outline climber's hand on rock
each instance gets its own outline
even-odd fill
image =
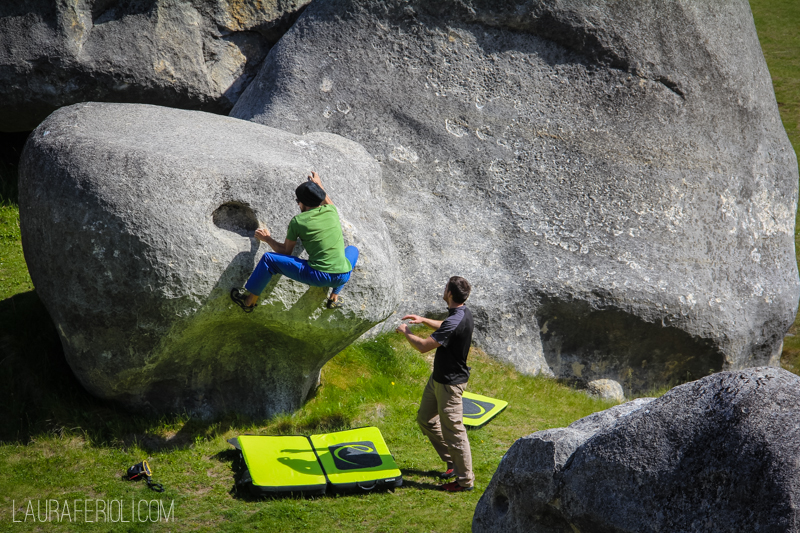
[[[314,171],[312,171],[310,176],[308,176],[308,181],[310,181],[316,184],[322,188],[321,180],[318,173]]]
[[[417,315],[407,315],[402,318],[402,320],[406,320],[409,319],[411,320],[410,324],[419,324],[423,322],[423,317],[421,317]]]
[[[267,237],[270,237],[270,233],[268,229],[264,228],[260,228],[255,231],[255,238],[260,241],[265,242],[267,242]]]
[[[407,324],[400,324],[396,329],[396,331],[400,333],[405,334],[409,333],[410,331]]]

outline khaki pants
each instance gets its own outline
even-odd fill
[[[431,376],[425,386],[417,415],[417,421],[422,431],[429,439],[441,458],[449,467],[453,467],[457,475],[457,480],[461,486],[470,487],[474,486],[474,476],[472,469],[471,452],[466,429],[463,423],[463,416],[462,395],[466,388],[466,383],[455,385],[446,385],[436,382]]]

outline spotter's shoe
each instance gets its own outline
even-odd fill
[[[452,482],[448,483],[441,486],[441,489],[447,492],[453,492],[472,491],[474,487],[464,487],[459,484],[457,480]]]
[[[457,476],[456,475],[454,468],[448,468],[446,471],[439,474],[439,478],[442,479],[450,479]]]

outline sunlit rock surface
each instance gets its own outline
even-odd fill
[[[270,48],[291,25],[308,0],[224,0],[175,2],[167,0],[145,0],[126,2],[106,0],[26,0],[0,2],[0,131],[30,131],[57,107],[85,101],[139,102],[226,113],[253,77]]]
[[[585,383],[605,378],[621,382],[629,393],[693,379],[721,369],[778,364],[783,336],[794,319],[800,294],[793,239],[798,181],[797,162],[781,121],[747,1],[653,0],[625,2],[569,0],[443,1],[316,0],[269,54],[260,72],[238,100],[231,115],[298,133],[326,130],[360,142],[382,165],[387,206],[383,213],[409,285],[401,310],[441,317],[440,288],[449,275],[460,274],[472,282],[477,341],[486,351],[525,372],[553,374]]]

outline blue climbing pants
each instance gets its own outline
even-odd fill
[[[309,266],[307,260],[288,255],[273,253],[265,253],[244,286],[251,294],[260,295],[275,274],[281,274],[291,279],[311,286],[322,287],[334,287],[332,294],[338,294],[342,287],[350,278],[352,272],[333,274],[319,271]],[[360,252],[353,246],[346,246],[345,255],[354,269]]]

